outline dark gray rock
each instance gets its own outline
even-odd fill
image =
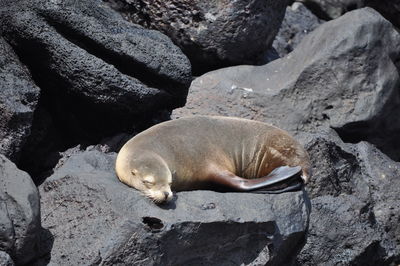
[[[30,69],[40,85],[47,85],[44,89],[51,89],[66,90],[73,94],[78,94],[92,104],[102,104],[109,108],[132,113],[141,113],[155,108],[157,103],[163,102],[171,107],[183,104],[185,99],[187,86],[190,81],[190,66],[186,58],[180,51],[167,37],[155,31],[150,31],[124,21],[119,15],[106,7],[99,1],[89,1],[81,2],[71,1],[27,1],[19,1],[20,5],[10,5],[2,14],[3,34]],[[46,82],[43,77],[36,76],[40,70],[47,70],[56,76],[51,84],[40,84]],[[34,62],[38,59],[47,59],[46,63]],[[61,88],[53,87],[60,84]],[[32,50],[37,53],[32,55]],[[160,97],[165,97],[162,102]],[[145,101],[152,98],[151,102]]]
[[[134,25],[126,21],[117,13],[100,1],[95,0],[81,1],[69,0],[65,1],[23,0],[10,2],[2,0],[0,4],[0,30],[4,38],[30,73],[35,83],[40,89],[39,104],[36,109],[30,138],[25,146],[19,166],[35,174],[47,168],[46,161],[50,165],[57,161],[57,152],[80,143],[98,143],[102,138],[133,129],[143,129],[158,121],[167,119],[172,109],[184,105],[191,77],[190,63],[184,54],[163,34]],[[43,159],[54,153],[53,159]],[[14,59],[6,54],[8,62]],[[34,159],[32,158],[41,158],[40,162]]]
[[[347,12],[355,9],[363,7],[365,0],[298,0],[298,2],[302,2],[315,14],[319,17],[323,19],[328,20],[337,18]]]
[[[335,20],[325,23],[306,36],[296,49],[285,57],[262,66],[237,66],[210,72],[194,80],[191,87],[186,106],[174,111],[174,117],[196,114],[210,114],[235,116],[269,122],[296,134],[300,132],[318,132],[323,128],[334,127],[346,142],[356,142],[364,140],[374,144],[396,161],[400,159],[400,141],[398,137],[400,133],[400,97],[399,92],[400,76],[398,70],[400,59],[400,35],[389,22],[373,9],[365,8],[350,12]]]
[[[2,251],[0,251],[0,266],[14,266],[14,263],[11,258],[8,254]]]
[[[302,2],[316,15],[320,18],[327,20],[334,19],[340,16],[349,11],[367,6],[373,8],[379,12],[396,27],[400,29],[400,0],[297,0],[298,2]]]
[[[381,13],[384,17],[390,21],[398,28],[400,28],[400,0],[364,0],[366,5],[371,7],[375,9]]]
[[[220,193],[209,191],[180,192],[169,205],[159,206],[155,205],[134,189],[120,183],[114,172],[115,153],[104,154],[94,147],[82,152],[71,151],[69,158],[59,164],[53,175],[40,186],[43,222],[44,227],[48,227],[54,237],[54,244],[51,254],[50,265],[86,265],[90,264],[115,265],[260,265],[266,264],[277,265],[291,261],[304,244],[305,233],[308,225],[309,203],[306,196],[302,191],[277,195],[267,195],[243,193]]]
[[[400,197],[398,191],[400,184],[400,163],[394,162],[368,143],[364,142],[357,144],[345,144],[331,135],[316,135],[310,137],[306,142],[306,146],[311,158],[313,166],[313,177],[306,189],[309,193],[312,204],[309,232],[306,244],[297,259],[297,265],[398,265],[400,261]]]
[[[22,264],[27,263],[40,255],[38,251],[39,239],[39,235],[41,231],[40,210],[39,194],[37,189],[28,174],[18,169],[15,165],[2,155],[0,155],[0,250],[8,253],[14,260],[16,264]]]
[[[319,19],[301,3],[295,1],[292,5],[287,7],[284,19],[277,35],[272,45],[272,47],[279,53],[279,57],[283,57],[289,53],[294,50],[294,49],[306,35],[312,31],[325,21]]]
[[[159,30],[169,36],[183,51],[189,57],[195,74],[201,74],[207,71],[225,66],[241,64],[255,64],[272,43],[281,24],[288,1],[284,0],[275,0],[227,1],[219,0],[215,1],[157,0],[143,0],[139,1],[123,0],[106,0],[116,9],[120,12],[129,20],[142,25],[146,27]]]
[[[40,90],[33,82],[27,69],[22,65],[10,46],[6,43],[4,39],[0,37],[0,113],[0,153],[5,155],[13,160],[17,160],[20,152],[30,133],[33,118],[33,114],[37,104]]]

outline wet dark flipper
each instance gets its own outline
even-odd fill
[[[300,179],[299,182],[289,185],[286,187],[278,189],[270,189],[272,190],[261,189],[257,190],[249,191],[250,193],[261,194],[278,194],[286,192],[299,191],[303,186],[304,185],[302,181]]]
[[[290,186],[295,181],[301,185],[302,183],[300,176],[301,172],[301,166],[291,167],[287,166],[283,166],[275,169],[267,176],[255,179],[246,179],[239,177],[228,171],[224,171],[214,170],[208,177],[212,185],[213,189],[220,191],[236,191],[260,193],[280,193],[293,190],[298,187]],[[289,185],[290,188],[286,189]]]
[[[286,166],[275,168],[268,176],[264,177],[255,179],[249,179],[242,185],[245,187],[244,191],[251,191],[258,190],[264,188],[263,190],[267,190],[269,186],[270,188],[278,184],[289,183],[289,180],[295,177],[299,176],[298,178],[300,179],[301,166],[292,167]]]

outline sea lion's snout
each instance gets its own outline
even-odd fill
[[[169,192],[164,192],[165,200],[167,200],[169,195]]]
[[[154,191],[149,195],[152,200],[156,203],[160,204],[167,203],[173,199],[173,194],[171,190],[169,189],[167,190],[162,190]]]
[[[173,193],[171,192],[165,191],[164,194],[165,198],[165,202],[167,202],[171,201],[173,197]]]

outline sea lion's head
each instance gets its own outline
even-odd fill
[[[170,201],[173,197],[173,194],[171,190],[172,179],[172,175],[170,170],[166,163],[159,155],[153,153],[151,154],[142,154],[137,158],[132,160],[130,169],[132,177],[131,179],[131,183],[133,187],[142,192],[146,196],[156,203],[162,203]]]

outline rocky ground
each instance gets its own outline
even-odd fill
[[[352,0],[254,1],[185,1],[181,0],[155,1],[101,0],[67,1],[26,0],[0,2],[0,265],[316,265],[400,265],[400,94],[400,5],[399,1]],[[304,145],[311,157],[313,174],[310,183],[301,191],[272,195],[202,191],[179,192],[168,206],[156,206],[135,190],[120,183],[113,170],[118,149],[132,136],[152,125],[165,120],[196,114],[235,116],[268,122],[287,130]]]

